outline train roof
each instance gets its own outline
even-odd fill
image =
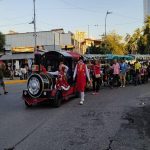
[[[67,51],[62,50],[58,51],[49,51],[46,53],[57,53],[63,55],[65,57],[71,57],[76,59],[80,59],[79,58],[81,55],[79,53],[71,51]]]

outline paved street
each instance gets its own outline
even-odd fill
[[[14,85],[7,85],[9,91],[9,95],[1,95],[0,98],[0,150],[14,150],[12,149],[19,150],[150,150],[150,116],[149,118],[150,111],[150,84],[147,84],[139,86],[129,86],[125,88],[116,88],[112,89],[106,88],[101,90],[99,95],[92,96],[90,92],[86,94],[86,100],[84,105],[80,106],[79,103],[79,99],[74,99],[64,104],[59,108],[54,108],[48,105],[40,105],[30,108],[26,108],[21,97],[22,91],[25,88],[26,84],[18,84]]]

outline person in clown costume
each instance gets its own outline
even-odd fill
[[[59,65],[59,67],[58,71],[52,72],[47,72],[52,75],[57,75],[58,76],[56,80],[56,83],[55,88],[57,89],[61,89],[67,91],[70,89],[70,86],[67,81],[66,76],[68,70],[68,66],[64,65],[63,61],[61,61]]]
[[[81,95],[81,99],[80,104],[82,105],[84,101],[85,94],[84,94],[86,83],[86,77],[87,77],[89,82],[90,82],[90,78],[88,69],[87,68],[86,64],[84,64],[83,59],[84,58],[80,57],[78,62],[76,66],[74,72],[73,79],[74,81],[76,77],[76,81],[77,89],[80,93]]]
[[[60,61],[59,68],[58,66],[58,71],[52,72],[47,72],[53,75],[59,75],[60,74],[66,76],[68,69],[69,69],[68,66],[64,65],[63,61]]]
[[[57,89],[67,91],[69,90],[70,86],[67,81],[64,75],[64,74],[59,73],[58,77],[56,81],[55,89]]]

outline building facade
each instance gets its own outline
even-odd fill
[[[0,57],[0,61],[4,61],[5,64],[10,68],[14,68],[15,65],[15,71],[18,72],[19,72],[21,67],[26,66],[30,66],[31,63],[28,62],[32,62],[33,64],[34,55],[35,41],[34,32],[30,32],[22,33],[11,32],[10,34],[5,34],[5,50],[3,55],[1,56]],[[36,46],[39,46],[39,49],[43,51],[58,50],[64,49],[66,50],[75,48],[74,47],[74,43],[73,36],[71,32],[65,33],[63,29],[54,29],[49,31],[45,31],[37,32],[36,35]]]
[[[81,42],[81,46],[82,54],[85,54],[87,50],[87,48],[91,46],[92,45],[93,45],[97,46],[95,47],[100,46],[101,42],[101,40],[96,40],[88,38],[86,40],[85,38],[83,42]]]
[[[150,16],[150,0],[143,0],[144,12],[144,19],[148,16]]]
[[[37,44],[40,48],[40,46],[44,46],[46,49],[51,50],[60,50],[62,46],[63,47],[68,46],[68,47],[73,45],[72,40],[72,36],[70,32],[66,33],[65,34],[63,29],[55,29],[50,31],[45,31],[37,32],[36,34],[36,38]],[[9,49],[15,52],[15,49],[18,53],[20,48],[20,52],[31,52],[33,51],[35,46],[35,42],[34,33],[32,32],[27,32],[25,33],[15,33],[7,34],[5,35],[6,43],[5,48],[6,50]]]

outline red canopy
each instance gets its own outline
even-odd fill
[[[81,55],[79,53],[71,51],[67,51],[67,53],[68,53],[73,57],[77,59],[79,59]]]

